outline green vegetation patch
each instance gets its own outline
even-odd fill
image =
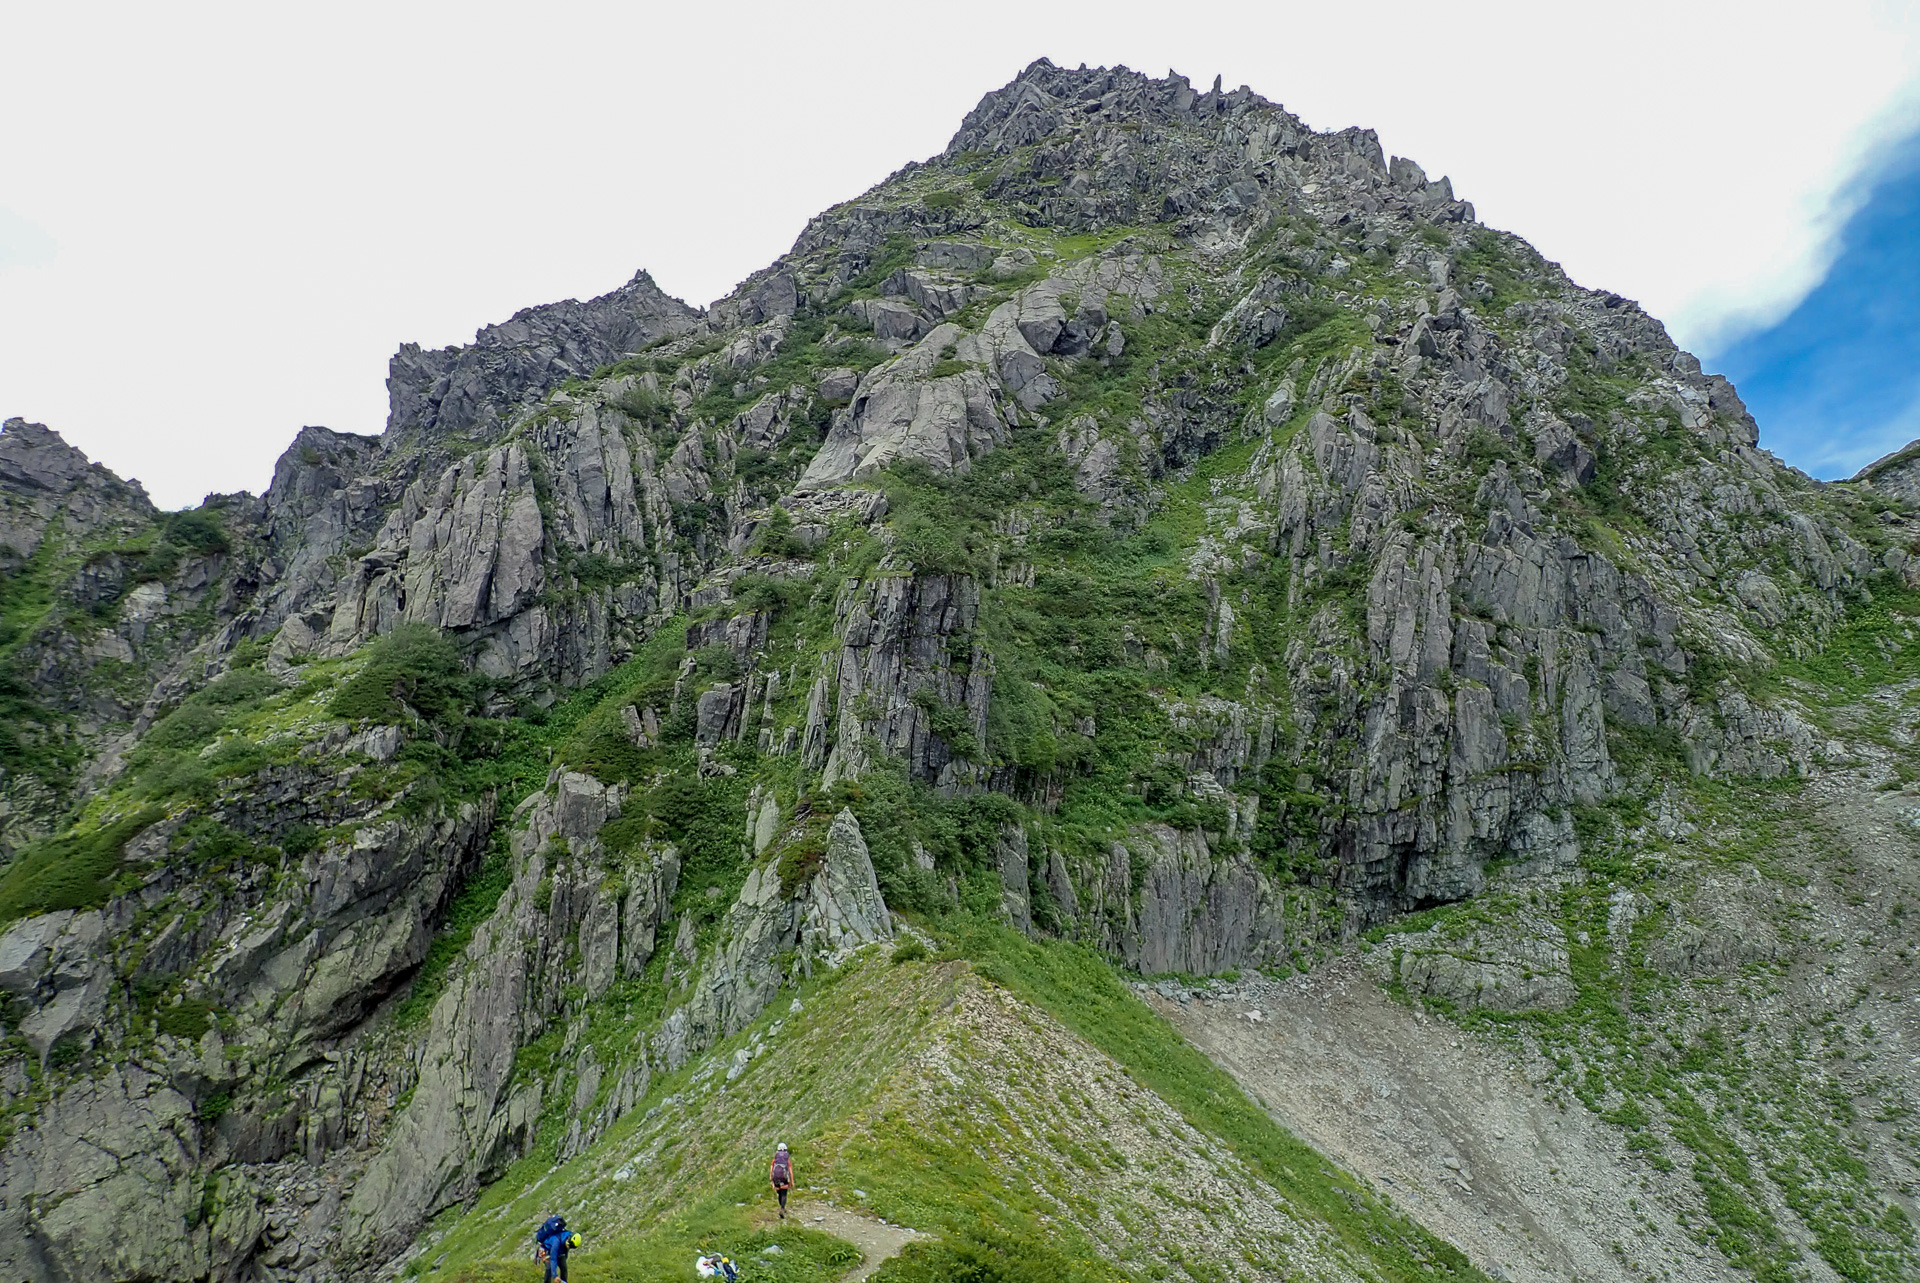
[[[209,741],[237,715],[259,707],[267,697],[284,689],[277,680],[259,669],[239,669],[225,674],[184,700],[181,705],[154,725],[142,742],[145,747],[167,749],[195,748]]]
[[[399,725],[446,720],[464,713],[472,701],[473,685],[453,644],[439,631],[423,624],[403,624],[371,645],[365,665],[337,691],[328,709],[334,717],[351,720],[360,719]]]
[[[1843,622],[1834,629],[1817,651],[1803,658],[1785,658],[1774,667],[1773,678],[1794,679],[1814,689],[1808,693],[1827,705],[1853,702],[1874,691],[1920,677],[1920,592],[1901,584],[1890,575],[1875,579],[1870,595],[1863,595],[1848,606]]]
[[[98,908],[121,889],[124,846],[137,834],[166,816],[164,809],[149,806],[99,828],[78,830],[37,842],[22,850],[0,876],[0,924],[52,910]]]
[[[1320,602],[1292,600],[1285,580],[1270,573],[1228,576],[1237,611],[1260,617],[1267,625],[1234,637],[1229,655],[1205,641],[1212,608],[1205,585],[1189,573],[1181,550],[1212,528],[1217,489],[1243,478],[1262,439],[1243,439],[1203,457],[1186,476],[1165,483],[1152,517],[1129,529],[1079,491],[1071,466],[1045,430],[1023,429],[964,474],[940,476],[917,464],[898,466],[883,476],[894,533],[893,556],[921,574],[970,575],[980,590],[978,634],[948,644],[956,662],[977,643],[994,657],[992,697],[982,738],[959,710],[925,690],[914,694],[932,729],[957,757],[1014,770],[1014,794],[1052,793],[1059,802],[1040,821],[1049,844],[1072,855],[1097,855],[1147,821],[1225,832],[1224,809],[1189,797],[1185,772],[1167,758],[1184,746],[1169,709],[1176,703],[1222,689],[1244,689],[1257,670],[1284,671],[1288,646]],[[1269,780],[1244,780],[1263,794],[1252,845],[1272,871],[1289,881],[1322,876],[1312,855],[1321,799],[1295,788],[1298,767],[1275,761]],[[1332,576],[1324,576],[1317,597],[1356,597]],[[1002,576],[1009,562],[1031,567],[1031,580]],[[922,798],[911,808],[917,817],[943,810]],[[868,778],[859,787],[890,794],[896,786]],[[872,844],[875,818],[857,807]],[[1344,322],[1327,322],[1330,333],[1344,335]],[[889,820],[879,816],[882,847]],[[1036,901],[1045,921],[1045,890]]]
[[[1453,271],[1455,281],[1467,286],[1477,280],[1484,280],[1491,292],[1483,303],[1491,315],[1498,317],[1514,304],[1541,295],[1545,264],[1534,250],[1516,237],[1485,229],[1474,234],[1468,250],[1456,259]]]

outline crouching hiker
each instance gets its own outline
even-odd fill
[[[738,1269],[730,1259],[723,1254],[717,1253],[699,1255],[696,1261],[696,1272],[702,1279],[719,1279],[727,1283],[738,1283]]]
[[[564,1283],[568,1280],[567,1259],[571,1251],[581,1245],[580,1234],[568,1230],[563,1217],[556,1215],[548,1218],[536,1232],[535,1239],[539,1258],[545,1266],[545,1278],[550,1283],[557,1279]]]
[[[789,1192],[793,1186],[794,1181],[791,1155],[787,1145],[783,1142],[778,1144],[770,1168],[770,1181],[778,1199],[781,1219],[786,1219]]]

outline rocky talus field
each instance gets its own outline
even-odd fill
[[[665,296],[644,272],[603,298],[527,309],[456,349],[399,349],[381,437],[302,428],[266,489],[171,513],[39,424],[7,420],[0,449],[0,1275],[30,1283],[532,1280],[531,1228],[559,1210],[585,1235],[577,1279],[688,1281],[697,1249],[731,1252],[751,1282],[1715,1281],[1888,1283],[1919,1278],[1920,492],[1910,450],[1845,483],[1819,484],[1765,453],[1742,401],[1628,298],[1583,288],[1365,129],[1320,133],[1252,91],[1038,62],[979,103],[941,154],[814,218],[788,253],[703,311]],[[794,1218],[774,1219],[764,1167],[778,1139],[798,1155]]]

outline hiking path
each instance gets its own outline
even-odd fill
[[[850,1242],[861,1250],[864,1258],[861,1264],[842,1277],[841,1283],[862,1283],[887,1260],[897,1255],[911,1242],[932,1237],[919,1231],[885,1223],[876,1219],[831,1206],[816,1205],[796,1210],[795,1219],[805,1228],[823,1231]]]

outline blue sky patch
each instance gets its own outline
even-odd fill
[[[1920,134],[1894,149],[1865,202],[1844,227],[1840,252],[1825,278],[1793,311],[1773,325],[1743,337],[1705,363],[1733,380],[1760,427],[1760,445],[1818,478],[1843,477],[1920,437]]]

